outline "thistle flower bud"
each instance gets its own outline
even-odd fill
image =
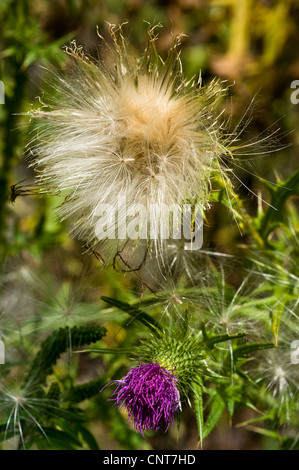
[[[93,60],[75,43],[65,51],[73,58],[73,72],[65,76],[56,77],[52,85],[61,97],[48,106],[43,104],[41,108],[29,114],[40,124],[36,140],[29,145],[34,165],[38,172],[38,181],[45,190],[66,191],[68,195],[60,208],[61,218],[72,218],[71,233],[97,254],[104,265],[119,263],[123,269],[138,269],[151,251],[162,256],[167,240],[180,230],[184,204],[196,207],[189,225],[194,225],[194,215],[209,207],[208,193],[210,188],[211,175],[216,173],[218,178],[230,180],[221,161],[224,156],[232,157],[229,142],[234,142],[234,137],[224,130],[218,119],[217,103],[227,90],[217,79],[205,86],[193,80],[188,81],[183,77],[180,59],[180,37],[175,38],[165,62],[158,56],[155,44],[157,38],[154,28],[149,30],[149,40],[142,59],[134,60],[129,56],[122,29],[111,26],[110,34],[114,44],[115,68],[109,71],[108,63]],[[172,218],[173,210],[178,209],[178,219]]]

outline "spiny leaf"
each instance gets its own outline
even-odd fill
[[[40,450],[42,450],[50,448],[54,448],[58,450],[74,450],[77,448],[82,448],[80,441],[75,438],[70,434],[64,431],[56,429],[50,428],[44,428],[45,435],[47,436],[47,440],[44,436],[36,437],[34,438],[34,442]]]
[[[194,401],[195,413],[197,424],[199,434],[199,438],[202,446],[203,435],[204,423],[203,410],[203,406],[202,387],[198,384],[193,382],[192,387],[194,395]]]
[[[273,439],[278,440],[280,439],[280,436],[278,432],[263,428],[250,425],[248,425],[247,428],[248,429],[262,435]]]
[[[259,231],[264,240],[268,237],[271,232],[283,221],[284,213],[284,205],[286,201],[290,196],[295,195],[299,196],[299,170],[297,170],[292,176],[283,182],[279,181],[275,186],[267,182],[263,183],[270,192],[270,206],[260,221]]]
[[[153,331],[160,330],[160,328],[158,324],[151,316],[139,309],[134,306],[132,306],[129,304],[118,300],[103,296],[101,296],[101,299],[111,305],[127,313],[133,317],[137,320],[142,323]]]
[[[83,384],[82,384],[72,388],[70,391],[68,398],[69,401],[78,403],[84,400],[92,397],[98,394],[101,389],[102,389],[104,384],[102,379],[96,379]]]
[[[66,351],[70,344],[74,347],[78,347],[86,344],[87,345],[97,342],[105,335],[107,330],[105,328],[97,326],[82,326],[80,327],[74,327],[70,329],[68,327],[59,329],[49,336],[41,344],[41,348],[32,363],[28,373],[25,379],[27,383],[30,381],[36,384],[42,384],[45,382],[47,375],[52,374],[52,368],[62,353]]]
[[[243,357],[243,356],[262,349],[267,349],[275,347],[276,346],[272,343],[262,342],[259,342],[255,343],[251,343],[238,346],[233,350],[233,354],[235,359],[239,357]]]
[[[279,302],[277,300],[272,312],[272,331],[277,345],[277,341],[282,317],[285,310],[285,305],[288,299],[288,294],[284,293],[281,287],[282,286],[277,286],[277,290],[276,288],[275,291],[277,295],[277,299],[280,299]]]
[[[207,334],[206,329],[204,323],[202,323],[201,327],[203,335],[203,341],[206,347],[210,348],[211,350],[214,346],[214,345],[218,343],[236,339],[242,338],[246,336],[246,333],[240,333],[232,335],[226,334],[212,335],[214,334]]]
[[[83,440],[84,440],[91,450],[100,450],[100,449],[97,442],[94,437],[88,429],[81,425],[80,424],[77,428],[81,435]]]
[[[202,438],[205,439],[215,427],[217,424],[222,415],[226,405],[224,400],[221,396],[221,395],[216,392],[213,397],[213,400],[211,408],[206,421],[204,425],[203,435]]]

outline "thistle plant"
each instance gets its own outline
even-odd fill
[[[0,447],[19,449],[95,449],[108,447],[107,435],[123,449],[144,449],[153,445],[155,432],[173,445],[173,427],[182,436],[187,425],[198,447],[203,447],[220,421],[256,432],[278,448],[297,448],[299,439],[298,376],[298,357],[292,346],[299,340],[298,263],[299,220],[295,205],[288,196],[298,197],[299,172],[275,184],[264,181],[264,189],[269,191],[269,203],[263,206],[261,197],[255,214],[247,209],[245,200],[238,194],[233,182],[244,183],[233,171],[243,157],[255,155],[255,145],[271,143],[265,133],[244,143],[239,141],[250,117],[247,110],[235,128],[225,117],[225,100],[229,92],[227,84],[216,79],[204,85],[201,79],[186,79],[180,56],[182,36],[174,37],[168,55],[162,59],[157,50],[157,28],[149,27],[146,47],[140,59],[131,57],[123,26],[109,26],[109,39],[101,37],[101,58],[92,57],[73,41],[65,50],[68,61],[64,72],[53,72],[50,76],[50,93],[42,96],[39,108],[28,112],[35,133],[26,149],[39,186],[12,184],[10,200],[15,208],[23,195],[27,200],[39,193],[46,205],[53,195],[63,198],[58,209],[62,220],[67,219],[71,234],[102,262],[104,269],[99,272],[95,258],[76,253],[77,245],[67,237],[61,243],[63,223],[56,239],[47,229],[42,214],[36,228],[39,239],[30,246],[32,257],[26,256],[32,269],[8,267],[1,283],[0,302],[0,333],[5,343],[7,364],[0,371]],[[205,240],[202,250],[186,249],[186,236],[176,236],[184,221],[184,207],[189,206],[189,228],[195,229],[199,213],[207,227],[216,204],[219,211],[228,210],[247,238],[237,242],[237,250],[219,251],[216,240]],[[53,267],[57,241],[64,271],[62,280]],[[77,268],[87,259],[91,273]],[[134,276],[125,276],[117,271],[134,271]],[[19,250],[28,249],[27,239]],[[98,422],[100,431],[92,433]],[[91,285],[97,286],[89,297]]]

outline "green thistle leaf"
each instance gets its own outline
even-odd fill
[[[97,342],[106,334],[106,329],[98,326],[80,326],[82,327],[64,328],[56,331],[41,343],[41,348],[32,363],[28,373],[25,379],[26,384],[30,381],[42,385],[45,381],[47,376],[51,374],[53,370],[52,368],[62,353],[66,351],[71,343],[72,347],[77,347]]]
[[[213,400],[211,408],[206,421],[204,425],[203,435],[202,438],[205,439],[211,432],[215,427],[220,419],[224,411],[226,404],[224,400],[221,395],[217,392],[215,391],[212,396],[212,400]]]
[[[161,329],[157,322],[149,315],[136,307],[124,302],[118,300],[103,296],[101,296],[101,299],[111,305],[127,313],[143,324],[149,328],[153,331],[159,330]]]

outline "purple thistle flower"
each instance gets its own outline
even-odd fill
[[[132,368],[122,380],[115,381],[118,385],[113,394],[117,397],[113,399],[120,407],[124,406],[128,411],[129,418],[133,418],[136,429],[140,431],[143,436],[143,431],[153,430],[157,431],[161,426],[166,425],[166,432],[170,425],[174,423],[174,417],[176,412],[180,407],[180,395],[176,385],[178,379],[170,372],[156,363],[148,363],[143,365],[140,361],[140,366]]]

